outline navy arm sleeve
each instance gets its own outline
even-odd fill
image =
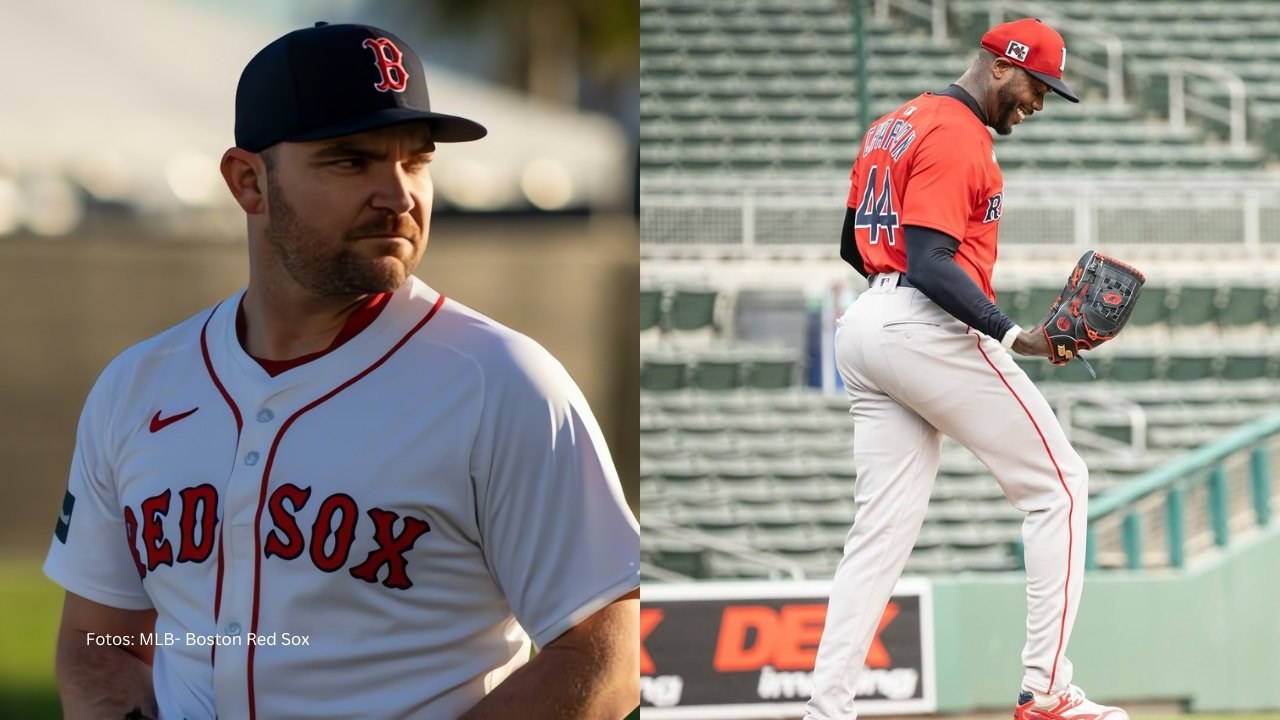
[[[905,231],[907,254],[907,279],[913,286],[954,317],[975,329],[998,340],[1002,340],[1015,323],[993,304],[967,273],[955,263],[954,257],[959,247],[959,241],[942,232],[918,226],[906,226]]]
[[[857,247],[854,234],[855,216],[856,211],[852,208],[846,208],[846,215],[841,232],[840,251],[840,256],[864,278],[868,276],[863,259]]]

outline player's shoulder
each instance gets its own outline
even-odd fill
[[[919,138],[916,148],[936,148],[957,161],[967,157],[974,162],[982,161],[990,156],[993,145],[991,134],[985,125],[964,102],[950,96],[929,93],[921,96],[919,110],[914,116],[913,129]]]
[[[486,369],[502,371],[546,363],[560,364],[539,342],[527,335],[507,326],[453,298],[449,298],[441,308],[440,323],[448,333],[448,343],[457,351],[469,356]]]
[[[870,127],[869,132],[888,137],[891,126],[902,138],[912,134],[922,141],[926,138],[931,138],[931,142],[959,143],[957,150],[976,146],[980,148],[991,143],[990,134],[982,123],[965,103],[949,95],[930,92],[925,92],[901,105],[894,111],[876,120]],[[918,147],[924,142],[917,142],[914,147]]]
[[[184,320],[158,333],[124,349],[109,362],[99,377],[98,384],[130,383],[132,378],[145,374],[159,366],[172,361],[176,356],[184,362],[189,362],[193,356],[198,358],[201,331],[216,305],[203,309]]]
[[[433,350],[452,353],[466,358],[483,376],[486,385],[530,385],[549,390],[570,382],[563,365],[536,340],[453,298],[447,298],[427,326],[428,332],[418,334]]]
[[[920,108],[917,124],[931,131],[944,131],[967,134],[981,134],[989,139],[990,135],[984,124],[967,104],[959,99],[946,94],[926,93],[916,99]]]

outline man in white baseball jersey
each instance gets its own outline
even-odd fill
[[[250,276],[248,288],[118,356],[104,371],[84,404],[67,493],[44,571],[67,590],[58,647],[57,673],[66,718],[488,718],[620,718],[638,703],[638,525],[626,505],[602,434],[577,386],[539,344],[442,295],[412,276],[426,245],[433,196],[429,165],[436,143],[478,140],[487,131],[468,119],[431,112],[420,61],[403,41],[375,27],[320,24],[280,37],[251,60],[241,76],[236,98],[236,145],[221,159],[222,176],[248,217]],[[541,652],[527,664],[531,638]]]
[[[1125,711],[1093,703],[1072,682],[1073,667],[1065,655],[1083,586],[1088,469],[1070,444],[1048,403],[1009,352],[1049,358],[1048,337],[1039,329],[1026,332],[997,308],[991,284],[1004,183],[988,127],[1003,135],[1042,107],[1049,92],[1079,102],[1061,78],[1067,52],[1061,35],[1037,19],[1024,19],[995,26],[982,36],[980,52],[964,76],[943,91],[920,95],[869,128],[855,159],[840,256],[869,280],[869,288],[846,310],[836,334],[836,355],[855,421],[856,499],[859,507],[836,573],[806,716],[810,720],[853,720],[858,679],[880,617],[920,532],[939,465],[943,433],[970,449],[990,470],[1012,504],[1027,515],[1023,525],[1028,605],[1022,686],[1015,709],[1015,720],[1127,720]]]

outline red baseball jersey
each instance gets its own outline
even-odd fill
[[[906,271],[906,250],[903,228],[908,225],[930,228],[947,234],[961,242],[955,260],[994,303],[995,296],[991,286],[992,269],[997,255],[997,235],[1003,200],[1003,179],[995,156],[991,134],[968,106],[954,98],[925,93],[873,123],[866,133],[852,171],[848,207],[856,211],[855,239],[868,273]]]

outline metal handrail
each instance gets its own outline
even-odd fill
[[[1280,243],[1274,242],[1280,223],[1272,209],[1280,206],[1280,179],[1262,172],[1197,173],[1193,179],[1137,173],[1130,175],[1046,175],[1031,173],[1005,174],[1005,213],[1071,209],[1054,217],[1063,234],[1051,244],[1037,244],[1018,234],[1011,242],[1002,227],[1001,257],[1043,258],[1076,257],[1085,250],[1102,244],[1133,261],[1154,252],[1164,259],[1175,257],[1220,257],[1224,249],[1235,259],[1271,257],[1280,252]],[[849,189],[847,178],[748,177],[716,174],[641,178],[641,196],[646,216],[641,223],[641,255],[647,259],[768,255],[831,257],[830,238],[838,231]],[[1207,244],[1187,242],[1168,244],[1136,231],[1123,241],[1101,224],[1104,211],[1129,208],[1235,212],[1238,220]],[[776,220],[763,224],[756,221],[757,214],[791,212],[810,224],[819,222],[833,229],[822,234],[787,238],[785,244],[777,241]],[[718,234],[709,241],[700,232],[703,223],[712,223]],[[654,242],[654,227],[671,236]],[[715,216],[690,211],[716,209]]]
[[[1228,477],[1228,459],[1233,458],[1237,465],[1248,470],[1243,482],[1244,491],[1252,500],[1251,527],[1266,527],[1271,523],[1273,495],[1272,457],[1277,448],[1275,439],[1280,433],[1280,412],[1244,426],[1213,442],[1196,449],[1176,461],[1140,476],[1090,501],[1086,548],[1086,566],[1092,569],[1099,567],[1097,541],[1103,521],[1118,521],[1127,569],[1143,568],[1143,515],[1155,515],[1162,526],[1169,567],[1184,568],[1187,563],[1189,494],[1202,488],[1207,498],[1207,519],[1214,545],[1221,547],[1228,545],[1232,532],[1232,505]]]
[[[1059,399],[1057,414],[1064,431],[1070,439],[1074,432],[1081,432],[1073,428],[1072,411],[1076,405],[1089,404],[1109,409],[1120,409],[1127,415],[1130,425],[1130,441],[1126,448],[1132,453],[1139,456],[1145,454],[1147,447],[1147,430],[1148,424],[1145,410],[1138,403],[1112,395],[1105,397],[1093,398],[1086,395],[1065,395]],[[1116,440],[1117,446],[1125,445]]]
[[[1226,122],[1230,129],[1230,146],[1237,151],[1246,147],[1246,85],[1241,77],[1219,66],[1189,59],[1170,59],[1167,63],[1169,74],[1169,109],[1171,126],[1178,129],[1186,128],[1186,115],[1189,110],[1210,119]],[[1230,100],[1230,109],[1225,109],[1209,101],[1194,97],[1187,97],[1185,75],[1194,75],[1213,80],[1221,81],[1227,89]]]
[[[1275,414],[1242,427],[1212,443],[1193,450],[1181,459],[1144,475],[1092,500],[1088,512],[1091,521],[1119,510],[1149,495],[1165,488],[1171,483],[1189,474],[1209,468],[1234,453],[1251,446],[1274,434],[1280,433],[1280,414]]]
[[[665,535],[699,545],[703,547],[789,574],[793,580],[805,580],[805,573],[800,563],[756,550],[746,545],[710,535],[678,525],[657,517],[645,518],[644,525],[645,534],[656,531],[658,536]]]
[[[1124,105],[1123,42],[1119,37],[1090,23],[1063,17],[1051,7],[1021,0],[1004,0],[993,5],[989,13],[992,26],[1002,23],[1006,10],[1017,10],[1032,16],[1038,16],[1051,19],[1056,29],[1089,39],[1103,46],[1107,54],[1107,66],[1104,68],[1086,59],[1077,57],[1072,60],[1073,68],[1082,75],[1104,84],[1107,88],[1108,104],[1115,109]]]
[[[929,3],[918,0],[876,0],[876,20],[882,22],[887,22],[890,5],[894,5],[900,10],[925,20],[930,21],[932,30],[932,39],[940,42],[948,39],[946,0],[933,0]]]

